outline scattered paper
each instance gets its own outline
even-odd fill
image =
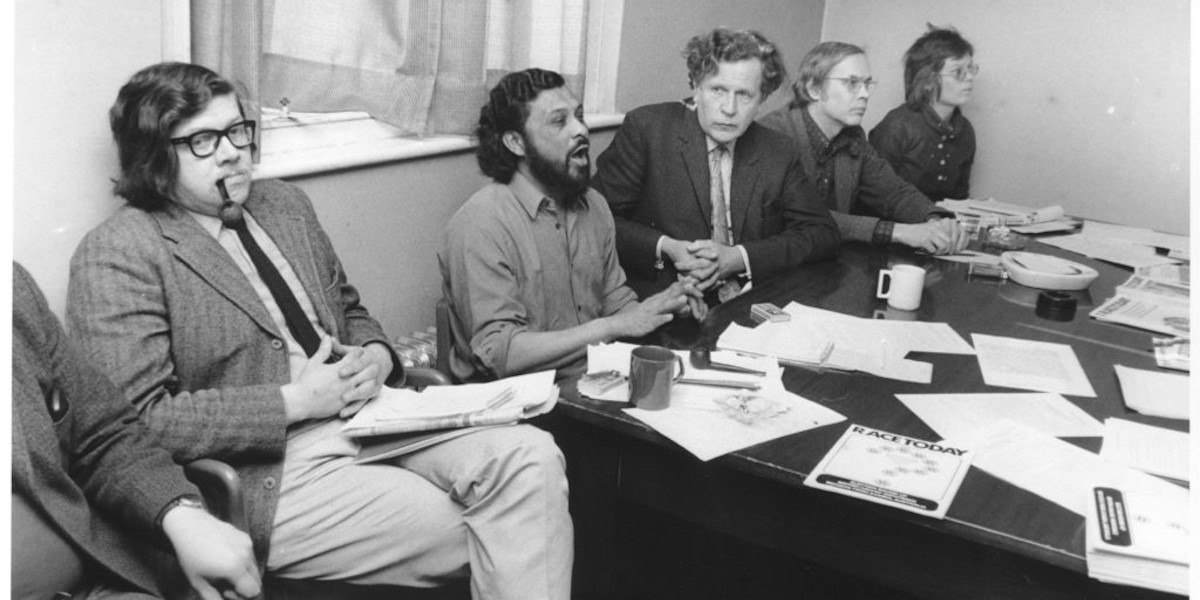
[[[1149,229],[1110,224],[1090,220],[1085,222],[1083,234],[1089,237],[1099,239],[1117,240],[1154,248],[1162,248],[1170,250],[1188,250],[1191,238],[1184,236],[1160,233]]]
[[[1066,235],[1040,238],[1040,242],[1053,246],[1094,258],[1134,268],[1140,268],[1158,265],[1178,263],[1178,260],[1156,254],[1154,248],[1114,239],[1094,238],[1081,233]]]
[[[1133,469],[1109,462],[1086,450],[1008,419],[995,422],[967,434],[943,441],[949,444],[974,450],[973,465],[997,477],[1083,516],[1087,509],[1088,491],[1099,482],[1119,488],[1144,490],[1151,493],[1176,494],[1180,487]]]
[[[1069,345],[979,334],[972,333],[972,337],[985,383],[989,385],[1053,392],[1094,398],[1096,395],[1073,350]]]
[[[1103,444],[1100,455],[1104,459],[1149,473],[1189,482],[1189,433],[1109,417],[1103,425]]]
[[[795,433],[845,420],[843,415],[782,389],[774,387],[751,393],[705,386],[678,385],[673,388],[670,405],[663,410],[623,409],[626,413],[643,422],[704,461],[760,443]],[[769,415],[756,419],[738,418],[737,412],[731,412],[729,406],[744,407],[743,413],[764,412]]]
[[[1177,419],[1190,419],[1189,404],[1189,376],[1185,375],[1130,368],[1123,365],[1113,365],[1120,382],[1125,406],[1142,414]]]
[[[804,481],[804,485],[874,502],[939,519],[944,517],[971,464],[971,452],[960,447],[912,438],[858,425],[852,424]]]
[[[973,393],[969,394],[895,394],[900,401],[943,438],[958,437],[994,421],[1007,418],[1056,437],[1092,437],[1101,435],[1101,423],[1061,395],[1053,393]]]

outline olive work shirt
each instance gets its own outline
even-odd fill
[[[614,221],[608,205],[599,193],[589,188],[576,205],[563,210],[518,172],[508,184],[490,183],[471,197],[450,219],[438,257],[443,284],[443,295],[450,307],[453,348],[450,359],[451,374],[457,381],[482,381],[519,374],[507,372],[508,352],[513,337],[520,333],[565,330],[618,312],[637,298],[628,286],[616,253]],[[560,377],[581,372],[580,359],[555,362]]]

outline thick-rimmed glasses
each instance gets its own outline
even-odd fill
[[[965,66],[960,66],[948,72],[938,73],[942,76],[947,77],[951,77],[960,82],[965,82],[968,76],[975,76],[979,73],[979,68],[978,64],[973,63]]]
[[[222,137],[226,138],[235,148],[242,149],[248,147],[253,140],[256,122],[252,120],[243,120],[232,125],[224,130],[201,130],[184,137],[169,139],[174,144],[187,145],[194,156],[198,158],[207,158],[215,153]]]
[[[870,77],[862,78],[855,76],[841,78],[833,77],[827,77],[826,80],[836,80],[842,82],[851,94],[857,94],[865,87],[869,93],[879,82]]]

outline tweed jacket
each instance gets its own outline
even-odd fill
[[[228,462],[238,470],[245,488],[250,532],[259,561],[265,564],[277,500],[287,429],[280,386],[290,381],[287,345],[249,281],[218,242],[190,215],[172,203],[155,212],[125,206],[86,236],[72,257],[68,293],[68,329],[82,341],[89,358],[101,365],[136,408],[158,444],[168,449],[179,463],[207,457]],[[359,345],[373,341],[388,343],[380,326],[361,305],[306,195],[296,187],[280,181],[256,181],[244,206],[279,247],[310,297],[322,328],[344,344]],[[389,383],[403,375],[398,360]]]
[[[665,288],[676,278],[672,269],[657,269],[655,250],[660,235],[687,241],[711,238],[711,202],[707,140],[694,111],[679,102],[643,106],[629,113],[610,146],[599,156],[593,187],[604,195],[614,214],[618,255],[632,286],[641,296]],[[734,243],[745,247],[754,279],[768,278],[802,263],[834,256],[840,241],[836,227],[820,200],[804,192],[803,171],[785,136],[753,123],[735,143],[729,203]]]
[[[13,264],[12,408],[12,491],[20,495],[89,562],[100,565],[120,581],[109,582],[117,588],[159,593],[147,561],[151,547],[144,542],[158,535],[154,522],[164,507],[178,496],[198,493],[166,451],[154,446],[124,396],[70,344],[34,281],[20,265]]]
[[[903,223],[920,223],[940,213],[930,200],[908,182],[900,178],[886,161],[876,154],[859,127],[855,127],[857,137],[847,150],[837,153],[834,158],[834,203],[828,207],[843,237],[848,240],[870,242],[879,219]],[[802,107],[785,106],[761,118],[759,123],[792,138],[805,175],[811,182],[817,177],[818,169],[811,139],[805,126]]]

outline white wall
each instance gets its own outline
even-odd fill
[[[81,237],[120,205],[110,191],[110,181],[116,171],[116,155],[107,124],[107,112],[120,86],[133,72],[162,58],[162,17],[160,0],[98,0],[83,2],[47,2],[43,0],[18,0],[15,6],[14,99],[13,258],[28,269],[45,292],[52,308],[61,315],[64,304],[69,258]]]
[[[925,29],[926,22],[955,26],[974,46],[981,69],[970,105],[964,111],[977,129],[978,153],[972,176],[972,195],[1034,206],[1061,204],[1072,214],[1185,235],[1189,220],[1189,8],[1187,0],[916,0],[885,2],[874,0],[828,0],[822,39],[852,42],[865,48],[875,77],[882,80],[871,101],[864,127],[869,129],[903,99],[903,52]]]

